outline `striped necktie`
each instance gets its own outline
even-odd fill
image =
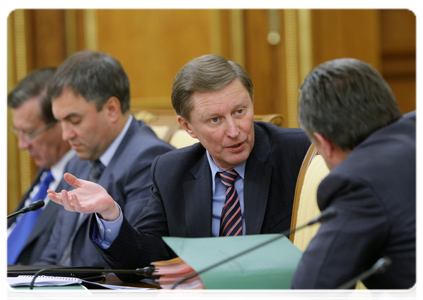
[[[228,171],[218,173],[222,182],[226,188],[226,198],[225,203],[222,210],[219,236],[233,236],[242,235],[242,219],[241,208],[239,198],[236,190],[234,185],[238,173],[232,169]]]
[[[11,233],[8,238],[7,245],[8,254],[7,259],[7,263],[10,265],[14,265],[22,251],[27,240],[41,212],[41,209],[37,209],[39,210],[29,212],[24,214],[16,223],[15,227]],[[52,175],[50,170],[48,170],[45,175],[43,180],[39,184],[39,189],[36,195],[32,198],[31,203],[38,200],[44,200],[47,195],[47,190],[50,184],[54,179]]]

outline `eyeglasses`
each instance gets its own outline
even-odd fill
[[[12,125],[10,129],[19,139],[19,136],[23,138],[25,141],[29,142],[37,136],[39,135],[48,129],[54,126],[57,122],[58,121],[53,121],[47,124],[43,127],[30,134],[22,132]]]

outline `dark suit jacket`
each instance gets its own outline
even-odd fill
[[[205,148],[199,143],[191,146],[170,152],[155,159],[152,168],[153,189],[149,203],[133,228],[125,219],[118,236],[108,250],[99,249],[111,268],[133,268],[144,267],[154,261],[169,259],[176,255],[165,245],[161,236],[186,237],[212,237],[212,179]],[[268,123],[255,122],[255,144],[246,164],[244,187],[244,214],[247,234],[279,233],[290,227],[292,208],[296,182],[299,170],[310,143],[303,130],[282,128]],[[133,276],[120,276],[122,280],[128,281],[137,280]],[[91,224],[95,226],[95,219]]]
[[[381,257],[387,256],[392,259],[392,266],[384,273],[372,276],[363,282],[367,288],[385,289],[390,288],[410,288],[415,284],[416,268],[415,220],[416,214],[416,125],[415,112],[373,133],[350,153],[344,161],[335,167],[319,186],[317,195],[319,207],[322,211],[328,207],[334,207],[338,213],[335,218],[323,224],[303,255],[293,279],[292,288],[335,288],[367,270]]]
[[[128,221],[133,224],[138,217],[148,201],[151,187],[150,169],[153,159],[159,155],[175,149],[167,143],[157,138],[153,131],[143,122],[134,119],[112,159],[97,183],[104,187],[121,208]],[[92,245],[88,233],[89,215],[83,215],[82,223],[77,225],[79,213],[66,211],[62,208],[59,213],[51,239],[40,259],[39,264],[60,264],[66,247],[74,232],[76,232],[71,254],[71,266],[108,266]],[[70,173],[81,179],[88,179],[92,163],[75,157],[68,163],[65,171]],[[74,189],[64,181],[65,189],[69,190]]]
[[[37,259],[38,260],[48,241],[51,234],[58,210],[61,206],[50,200],[42,211],[27,240],[21,253],[16,262],[17,265],[33,265]],[[34,188],[39,184],[41,176],[45,170],[44,168],[39,168],[35,178],[30,187],[22,198],[16,210],[17,211],[23,208],[26,200]],[[7,224],[8,228],[16,221],[17,216],[16,216],[9,219]],[[55,192],[64,189],[60,181]]]

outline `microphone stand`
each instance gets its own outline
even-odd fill
[[[241,252],[219,262],[215,264],[205,268],[189,276],[183,278],[174,283],[171,289],[175,289],[178,285],[196,276],[206,272],[217,267],[234,259],[257,249],[271,243],[305,227],[312,225],[316,223],[323,222],[328,220],[336,216],[336,212],[334,208],[329,208],[324,211],[321,215],[309,222],[305,224],[295,228],[287,230],[281,233],[281,235],[273,238],[267,241],[245,250]]]
[[[20,211],[17,211],[7,216],[7,220],[8,219],[17,215],[21,214],[22,212],[22,210],[18,210]]]
[[[57,271],[63,270],[70,273],[74,272],[77,273],[98,273],[99,269],[92,268],[92,269],[87,268],[81,269],[64,267],[66,268],[45,268],[41,269],[35,273],[31,281],[30,285],[30,289],[33,289],[36,278],[43,273],[57,273]],[[155,269],[153,265],[148,267],[140,268],[133,270],[118,269],[102,270],[102,273],[131,274],[142,275],[148,277],[152,276]]]
[[[23,213],[26,213],[30,211],[34,211],[39,209],[45,205],[43,204],[45,204],[43,200],[38,200],[31,203],[27,206],[7,216],[7,219]]]
[[[384,272],[391,266],[392,260],[388,257],[382,257],[368,270],[364,272],[352,279],[337,288],[338,289],[348,289],[353,287],[359,281],[365,280],[366,279],[372,275]]]

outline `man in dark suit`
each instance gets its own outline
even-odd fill
[[[320,184],[317,194],[318,205],[321,210],[331,207],[336,210],[337,216],[321,225],[318,232],[305,251],[293,278],[292,287],[300,289],[325,289],[338,287],[368,270],[381,258],[386,257],[392,260],[391,266],[384,272],[369,277],[363,281],[367,288],[384,289],[394,288],[398,289],[411,288],[416,282],[416,123],[415,111],[403,117],[390,88],[377,71],[367,64],[356,59],[338,59],[321,64],[308,75],[300,89],[299,110],[299,123],[305,130],[325,160],[331,172]]]
[[[48,88],[48,94],[52,98],[53,112],[63,129],[63,139],[68,141],[78,155],[68,163],[65,171],[76,175],[80,178],[96,182],[107,190],[115,201],[111,205],[121,208],[122,212],[131,224],[135,222],[148,200],[151,186],[150,167],[154,157],[174,149],[169,144],[159,139],[144,122],[135,120],[130,111],[130,100],[129,79],[119,62],[111,56],[102,53],[82,51],[71,56],[59,67]],[[37,264],[52,264],[70,266],[108,266],[90,241],[88,233],[89,215],[62,210],[59,214],[51,238]],[[64,190],[71,190],[72,186],[66,185]]]
[[[42,199],[47,203],[43,208],[35,212],[29,212],[24,215],[19,215],[8,220],[8,265],[31,265],[38,259],[48,240],[52,230],[56,214],[60,206],[48,199],[47,194],[47,188],[58,191],[62,190],[61,181],[66,163],[75,155],[67,142],[61,140],[62,129],[57,123],[52,113],[51,100],[46,94],[47,86],[56,69],[52,68],[41,68],[33,71],[20,81],[8,95],[8,106],[12,108],[13,124],[12,130],[18,136],[18,146],[20,150],[26,150],[39,168],[35,178],[30,187],[22,198],[17,208],[18,211],[32,202]],[[51,177],[46,174],[50,173]]]
[[[170,152],[155,159],[152,166],[153,187],[149,203],[134,225],[130,224],[112,204],[113,199],[97,185],[84,182],[69,174],[65,175],[65,179],[77,188],[72,192],[60,194],[51,192],[49,196],[67,209],[100,215],[103,220],[92,222],[90,234],[111,268],[133,268],[147,266],[153,261],[168,259],[176,256],[162,240],[161,236],[190,237],[203,237],[268,233],[278,233],[290,227],[296,181],[302,161],[310,143],[305,133],[299,129],[280,128],[274,125],[254,121],[253,96],[253,85],[247,72],[238,64],[216,55],[206,55],[193,60],[183,67],[175,77],[172,93],[172,104],[177,113],[179,123],[193,137],[199,139],[200,143]],[[140,279],[135,276],[120,276],[125,281]],[[104,220],[109,231],[102,229]],[[111,203],[102,207],[96,203]]]

